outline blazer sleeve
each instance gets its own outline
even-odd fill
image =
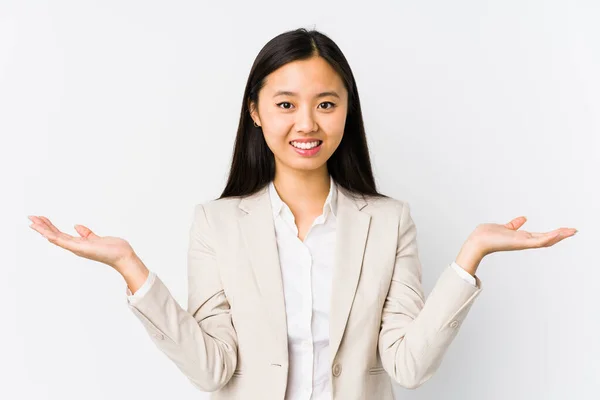
[[[160,278],[156,276],[154,282],[143,296],[130,302],[129,307],[142,323],[156,346],[173,361],[194,386],[203,391],[215,391],[224,386],[232,376],[237,364],[237,336],[232,323],[230,309],[220,278],[216,259],[214,241],[203,206],[199,203],[194,210],[194,218],[189,233],[188,262],[188,306],[186,311],[176,301]]]
[[[476,285],[474,286],[462,278],[448,265],[441,274],[426,301],[422,286],[422,268],[418,253],[416,226],[411,216],[409,204],[404,201],[401,206],[395,264],[389,291],[384,302],[378,348],[383,367],[395,382],[406,388],[411,389],[418,387],[431,378],[440,365],[443,357],[452,341],[456,336],[474,301],[481,291],[481,281],[475,275]]]

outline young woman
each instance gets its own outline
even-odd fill
[[[280,34],[267,43],[254,61],[246,86],[228,181],[220,198],[195,206],[188,253],[188,310],[183,310],[157,275],[149,271],[125,239],[98,236],[85,226],[75,225],[79,238],[59,231],[46,217],[31,217],[32,227],[53,243],[80,256],[104,263],[118,271],[127,282],[128,304],[157,345],[199,390],[214,392],[212,399],[393,399],[391,379],[407,388],[416,388],[433,376],[482,287],[475,273],[484,256],[493,252],[552,246],[577,231],[566,227],[547,233],[532,233],[517,230],[527,221],[523,216],[504,224],[481,223],[466,240],[454,261],[445,268],[426,302],[421,283],[422,272],[417,247],[417,234],[408,203],[378,193],[372,172],[356,83],[349,65],[337,45],[322,33],[300,29]]]

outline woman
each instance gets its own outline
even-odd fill
[[[182,309],[157,275],[149,271],[125,239],[99,236],[83,225],[74,226],[80,238],[61,233],[46,217],[31,217],[32,228],[57,245],[83,257],[105,263],[119,272],[127,282],[129,307],[141,321],[155,343],[200,390],[214,392],[213,399],[393,399],[391,379],[407,388],[416,388],[429,379],[438,367],[482,287],[475,273],[484,256],[493,252],[552,246],[577,231],[565,228],[546,233],[531,233],[517,230],[527,221],[523,216],[504,224],[480,224],[467,239],[453,262],[444,270],[425,303],[416,238],[417,234],[408,203],[379,194],[372,173],[357,87],[346,58],[332,40],[317,31],[301,29],[280,34],[265,45],[252,66],[245,91],[228,183],[219,199],[196,205],[190,235],[188,258],[189,293],[187,310]]]

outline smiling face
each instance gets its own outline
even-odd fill
[[[347,91],[340,77],[330,65],[319,56],[291,62],[274,71],[266,77],[265,84],[258,94],[258,110],[251,104],[251,115],[256,124],[261,126],[266,143],[275,156],[276,170],[288,169],[306,171],[326,171],[326,162],[340,144],[344,131],[347,112]]]

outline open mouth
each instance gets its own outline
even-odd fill
[[[321,148],[323,141],[321,140],[314,140],[309,142],[303,141],[304,142],[294,141],[289,142],[296,152],[304,156],[311,156],[317,154]]]
[[[290,144],[294,147],[298,149],[307,150],[309,150],[319,146],[322,144],[322,140],[313,140],[315,141],[307,142],[299,142],[291,141]]]

